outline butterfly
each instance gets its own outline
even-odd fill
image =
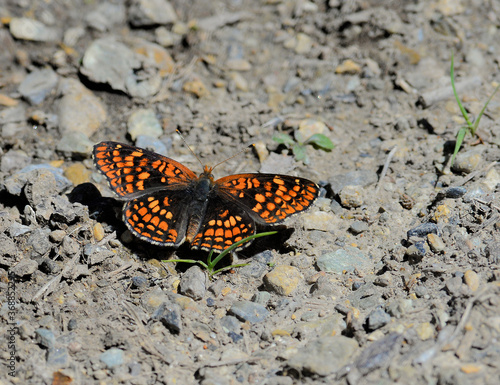
[[[93,149],[93,157],[96,168],[106,177],[110,187],[119,198],[125,201],[123,209],[123,220],[131,232],[141,239],[156,245],[177,247],[185,242],[189,242],[192,248],[220,252],[237,242],[256,233],[256,223],[266,225],[273,225],[281,223],[287,218],[308,209],[318,196],[319,188],[317,184],[305,178],[284,175],[251,173],[226,176],[215,180],[212,174],[213,168],[208,166],[198,175],[182,164],[172,159],[142,148],[110,141],[105,141],[95,145]]]

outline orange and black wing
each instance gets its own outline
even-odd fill
[[[233,202],[237,205],[244,208],[255,221],[265,224],[277,224],[282,222],[290,216],[301,212],[309,208],[317,198],[319,193],[319,189],[318,185],[308,179],[284,175],[268,174],[241,174],[228,176],[217,180],[215,184],[219,196]]]
[[[106,178],[111,189],[122,199],[130,200],[160,190],[174,190],[185,189],[187,185],[198,177],[192,171],[178,162],[171,159],[147,150],[132,146],[115,142],[105,141],[94,146],[93,155],[95,166]]]
[[[160,190],[131,200],[126,202],[123,209],[123,220],[131,232],[141,239],[160,246],[178,246],[184,242],[190,214],[187,209],[191,200],[191,196],[186,194],[185,190],[162,191]]]

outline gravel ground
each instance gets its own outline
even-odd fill
[[[170,0],[60,1],[3,0],[0,4],[0,300],[1,335],[0,384],[294,384],[500,384],[500,166],[500,94],[493,98],[479,124],[478,137],[467,136],[453,166],[449,165],[458,130],[464,121],[450,87],[450,60],[454,51],[456,84],[467,112],[475,118],[500,81],[500,1],[452,0],[426,1],[261,0],[193,1]],[[247,172],[272,172],[306,177],[321,185],[320,197],[309,210],[285,222],[276,235],[260,238],[221,264],[247,263],[211,278],[197,265],[161,262],[170,258],[206,259],[207,252],[153,246],[134,237],[121,221],[121,207],[90,159],[95,142],[113,140],[153,150],[177,160],[199,174],[203,169],[186,144],[204,164],[217,165],[216,177]],[[306,140],[319,132],[336,144],[331,152],[309,145]],[[285,133],[294,139],[291,145],[278,144],[272,137]],[[299,160],[291,149],[305,143],[305,159]],[[255,149],[233,156],[252,142]]]

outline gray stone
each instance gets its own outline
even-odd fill
[[[48,350],[47,357],[47,364],[52,366],[63,367],[67,365],[69,360],[69,356],[68,351],[65,347],[53,347]]]
[[[252,298],[252,302],[253,302],[266,306],[271,298],[271,294],[269,292],[265,291],[258,291]]]
[[[126,18],[126,10],[125,6],[123,2],[103,2],[105,3],[98,4],[96,8],[92,11],[87,14],[85,18],[86,22],[93,28],[101,32],[111,30],[114,25],[123,24]]]
[[[107,118],[107,113],[104,104],[89,90],[81,84],[78,80],[70,78],[65,78],[60,81],[59,88],[59,92],[63,95],[58,104],[58,114],[60,130],[63,134],[68,132],[75,131],[85,134],[87,138],[91,137],[100,128]],[[75,138],[77,144],[80,144],[80,138]],[[98,63],[102,65],[104,71],[104,64]]]
[[[94,40],[87,49],[84,54],[80,71],[92,81],[98,83],[104,83],[109,84],[112,88],[123,92],[127,92],[126,83],[126,79],[132,75],[133,69],[140,68],[140,62],[132,50],[122,43],[111,37]]]
[[[483,162],[483,155],[482,157],[483,149],[481,148],[475,148],[475,149],[460,153],[456,157],[452,169],[453,171],[458,173],[469,174],[479,166],[479,164]]]
[[[348,271],[352,272],[355,269],[362,271],[372,268],[372,263],[368,257],[361,251],[357,248],[350,246],[345,246],[345,247],[334,252],[323,255],[317,259],[317,264],[319,269],[326,272],[333,272],[341,275],[343,271]]]
[[[458,187],[450,187],[438,192],[437,198],[446,198],[457,199],[461,197],[467,193],[467,189],[465,187],[461,186],[456,186]]]
[[[46,208],[51,205],[48,201],[48,198],[57,194],[55,178],[52,172],[40,168],[33,173],[33,178],[27,181],[24,189],[24,193],[30,205],[37,211],[38,206]]]
[[[123,364],[124,362],[124,353],[122,349],[114,348],[110,348],[99,356],[100,361],[102,361],[106,366],[106,367],[110,369]]]
[[[0,171],[4,173],[9,174],[13,172],[21,169],[29,164],[31,160],[30,156],[23,151],[11,149],[2,155],[1,160]]]
[[[423,238],[424,237],[428,235],[426,234],[433,234],[440,235],[439,227],[435,224],[430,222],[426,222],[411,229],[407,231],[407,236],[408,240],[409,238],[414,236]]]
[[[93,265],[101,263],[105,260],[114,256],[116,254],[109,249],[97,245],[87,244],[84,248],[84,254],[88,259],[89,265]]]
[[[135,276],[131,278],[131,287],[134,289],[143,289],[148,287],[149,285],[149,281],[147,278],[140,276]]]
[[[34,41],[45,42],[53,42],[58,40],[60,34],[58,30],[53,28],[48,27],[39,21],[33,19],[27,18],[12,18],[9,24],[10,31],[13,36],[18,39]]]
[[[31,247],[31,255],[35,257],[43,256],[48,253],[52,246],[49,240],[49,234],[50,232],[48,228],[43,229],[37,229],[32,232],[28,238],[27,245]]]
[[[269,311],[263,306],[257,303],[252,302],[248,301],[240,301],[233,304],[230,309],[229,312],[237,317],[244,322],[256,323],[261,322],[269,315]]]
[[[387,305],[386,309],[389,314],[394,317],[399,318],[413,310],[413,301],[410,299],[405,299],[401,298],[392,302],[388,305]]]
[[[24,122],[26,119],[26,107],[22,104],[14,107],[6,108],[0,111],[0,124],[15,123]]]
[[[128,120],[127,124],[128,128],[127,131],[131,137],[135,141],[140,135],[146,135],[155,138],[157,138],[164,133],[161,125],[153,110],[149,109],[139,109],[131,114]]]
[[[458,295],[462,286],[462,277],[461,277],[456,276],[451,278],[446,281],[445,285],[447,292],[451,295]]]
[[[18,249],[15,243],[11,238],[6,235],[2,233],[0,233],[0,257],[16,257],[18,253]]]
[[[241,323],[236,317],[232,316],[225,316],[221,318],[220,323],[224,331],[227,333],[231,332],[238,333],[241,331]]]
[[[137,146],[146,149],[165,156],[168,156],[168,152],[166,144],[160,140],[153,136],[140,134],[136,136],[135,145]]]
[[[10,236],[14,238],[32,231],[32,228],[28,226],[20,224],[21,223],[15,222],[9,227],[9,232]]]
[[[399,333],[391,333],[381,339],[376,341],[365,347],[355,362],[356,368],[364,375],[378,368],[388,366],[393,358],[397,355],[400,349],[403,338]]]
[[[330,185],[334,194],[338,195],[344,187],[349,186],[358,186],[363,187],[368,186],[377,182],[378,180],[378,176],[375,172],[367,170],[357,170],[359,171],[354,171],[343,174],[335,175],[328,179]]]
[[[35,330],[35,333],[40,344],[42,346],[47,349],[54,348],[56,340],[55,337],[54,333],[50,330],[42,328],[40,328]]]
[[[369,330],[373,331],[378,329],[384,326],[390,322],[391,318],[391,316],[384,311],[380,306],[379,308],[378,308],[371,312],[367,319],[367,325]]]
[[[59,152],[67,154],[71,156],[89,156],[92,152],[93,145],[94,143],[90,141],[85,133],[76,131],[70,131],[63,134],[57,144],[56,148]]]
[[[318,337],[328,337],[334,335],[340,335],[346,328],[346,323],[342,314],[336,313],[326,317],[317,318],[317,312],[313,312],[316,318],[309,321],[298,322],[293,329],[293,334],[299,336],[301,340],[305,340],[311,338],[311,336]]]
[[[28,75],[19,86],[19,93],[33,105],[40,104],[50,92],[54,90],[57,85],[58,77],[56,73],[50,68],[47,68],[39,70],[35,70]]]
[[[362,206],[364,203],[364,190],[358,186],[349,185],[344,187],[343,187],[339,194],[340,202],[344,207],[349,208],[356,208]]]
[[[342,336],[331,336],[321,338],[317,340],[309,342],[287,361],[287,365],[301,372],[310,373],[322,376],[326,376],[335,373],[348,363],[355,352],[359,349],[358,344],[355,340]]]
[[[157,25],[172,23],[177,20],[177,15],[171,4],[165,0],[133,0],[129,10],[129,20],[132,25],[136,27],[152,26]]]
[[[10,272],[18,277],[20,277],[31,276],[38,268],[38,263],[35,261],[28,258],[24,258],[10,269]]]
[[[180,281],[179,288],[180,293],[194,299],[194,300],[198,300],[204,297],[206,291],[207,275],[199,266],[195,265],[188,269],[183,275]]]
[[[40,171],[45,172],[49,172],[53,174],[55,181],[55,190],[58,192],[62,192],[73,185],[68,179],[63,176],[63,170],[52,166],[48,164],[39,164],[37,165],[30,165],[20,170],[10,177],[6,178],[5,182],[5,186],[10,194],[18,196],[21,195],[22,190],[28,181],[35,179]]]
[[[356,221],[352,223],[349,229],[353,234],[357,235],[366,231],[370,228],[369,227],[367,223],[362,221]]]
[[[405,252],[405,255],[412,264],[417,263],[418,263],[424,258],[427,253],[429,248],[426,242],[422,241],[419,241],[414,243],[414,244],[409,246]]]

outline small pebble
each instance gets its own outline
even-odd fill
[[[69,353],[66,347],[55,347],[53,348],[49,348],[47,354],[47,365],[52,366],[63,367],[67,365],[69,360]]]
[[[374,284],[378,286],[385,287],[391,287],[393,284],[393,279],[392,274],[388,271],[387,271],[381,275],[376,277],[374,281]]]
[[[441,222],[444,223],[448,223],[449,221],[450,216],[452,215],[452,211],[450,209],[448,205],[444,204],[437,206],[432,217],[433,220],[437,223]]]
[[[464,275],[464,281],[471,291],[476,291],[479,287],[480,283],[480,279],[477,273],[476,273],[472,270],[467,270]]]
[[[311,210],[306,212],[301,215],[301,222],[304,229],[311,230],[317,230],[325,232],[335,232],[338,228],[336,224],[337,219],[334,214],[330,212],[320,211],[315,211]]]
[[[75,131],[85,135],[87,139],[100,129],[102,125],[107,119],[107,113],[104,103],[89,90],[75,79],[69,78],[65,78],[60,81],[59,90],[63,95],[58,104],[58,109],[59,127],[63,134],[71,131]]]
[[[128,120],[127,124],[128,128],[127,131],[131,137],[135,141],[139,135],[146,135],[150,137],[157,138],[163,134],[163,130],[161,124],[156,116],[155,112],[150,109],[139,109],[132,113]]]
[[[446,281],[445,285],[447,292],[451,295],[458,295],[459,292],[462,285],[462,278],[460,277],[452,277]]]
[[[37,262],[33,260],[28,258],[24,258],[18,263],[10,269],[10,272],[18,277],[20,277],[31,276],[34,272],[38,270],[38,264]]]
[[[269,315],[269,311],[263,306],[257,303],[252,302],[248,301],[238,301],[233,304],[230,309],[229,312],[237,317],[244,322],[248,321],[252,324],[264,321],[267,316]]]
[[[459,173],[468,174],[478,167],[478,166],[483,160],[482,153],[482,149],[475,149],[460,153],[457,155],[453,164],[452,169],[454,172]]]
[[[39,21],[29,18],[11,18],[9,25],[10,31],[13,36],[18,39],[34,41],[45,42],[56,42],[59,38],[59,31],[53,28],[48,27],[44,24]]]
[[[101,223],[97,222],[93,227],[93,231],[94,239],[99,242],[100,241],[104,238],[105,234],[104,228],[103,227]]]
[[[58,76],[53,70],[49,68],[39,70],[35,70],[28,75],[19,86],[19,93],[33,105],[40,104],[51,91],[55,89],[58,81]]]
[[[438,226],[436,224],[429,222],[420,225],[411,229],[407,231],[407,237],[408,239],[412,237],[418,237],[422,238],[432,233],[433,234],[439,235],[440,233]]]
[[[296,267],[284,265],[280,265],[275,267],[271,272],[265,275],[263,279],[264,283],[270,290],[275,292],[280,295],[287,296],[293,293],[297,288],[302,279],[300,272]]]
[[[172,6],[167,0],[133,0],[128,10],[128,14],[129,22],[135,27],[147,27],[157,25],[163,25],[175,22],[177,19],[177,15],[174,8]]]
[[[371,312],[367,319],[367,325],[369,330],[373,331],[378,329],[384,326],[390,322],[391,318],[391,316],[384,311],[380,306],[379,308],[378,308]]]
[[[99,356],[100,361],[101,361],[105,364],[108,369],[111,369],[124,363],[124,354],[123,350],[116,348],[110,348],[110,349],[106,351]]]
[[[342,74],[357,74],[361,73],[361,66],[352,60],[348,59],[346,60],[336,67],[335,72],[335,73]]]
[[[310,341],[300,349],[287,361],[287,365],[301,372],[310,373],[321,376],[327,376],[338,371],[351,360],[353,356],[359,349],[358,343],[354,339],[339,335],[337,336],[330,336]]]
[[[64,171],[64,176],[70,180],[75,186],[85,183],[89,182],[92,172],[81,163],[75,163],[68,167]]]
[[[367,223],[362,221],[354,221],[350,226],[349,230],[355,235],[361,234],[362,233],[368,230],[369,228]]]
[[[233,71],[248,71],[252,69],[251,63],[247,61],[247,60],[239,58],[240,59],[230,59],[226,61],[225,65],[228,70]]]
[[[179,289],[180,293],[189,297],[195,300],[198,300],[204,297],[206,291],[206,287],[207,275],[199,266],[196,265],[189,268],[183,275],[180,282]]]
[[[434,253],[440,253],[444,251],[446,247],[445,243],[443,241],[440,237],[435,234],[431,233],[430,232],[427,236],[427,240],[430,248]]]
[[[183,86],[183,90],[196,96],[199,98],[206,96],[210,93],[202,81],[198,79],[194,80],[186,81]]]
[[[429,339],[433,337],[435,333],[434,327],[428,322],[424,322],[424,323],[419,324],[415,329],[420,339],[424,341]]]
[[[360,207],[364,202],[363,195],[363,191],[361,187],[355,186],[345,186],[342,190],[339,195],[341,204],[347,208],[353,208]]]
[[[328,178],[328,182],[330,185],[334,194],[338,196],[344,187],[349,185],[352,186],[358,186],[365,187],[373,184],[378,181],[378,176],[375,172],[367,170],[357,170],[359,171],[354,171],[343,174],[339,174]]]
[[[325,254],[318,258],[316,262],[320,270],[326,272],[331,272],[341,274],[346,271],[352,272],[355,269],[362,271],[372,268],[372,262],[362,251],[357,248],[350,246],[345,246],[345,247],[334,252]]]
[[[56,341],[54,333],[50,330],[42,328],[40,328],[35,330],[35,333],[40,344],[42,346],[47,349],[52,348],[55,346]]]

